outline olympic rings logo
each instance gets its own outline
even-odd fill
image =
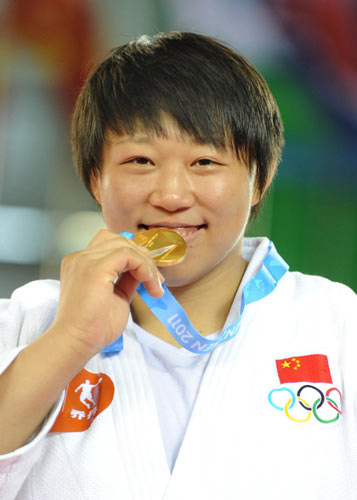
[[[306,384],[299,388],[296,395],[290,388],[284,387],[270,391],[268,398],[270,404],[276,409],[284,412],[289,419],[295,422],[303,423],[309,421],[313,415],[318,422],[325,423],[332,423],[337,421],[343,413],[338,404],[330,396],[333,392],[337,392],[341,403],[342,397],[340,390],[335,387],[329,388],[325,394],[318,388],[312,385]],[[312,403],[312,395],[315,390],[319,396]],[[305,398],[311,400],[311,402],[306,401],[302,396],[304,392],[306,394]],[[302,415],[301,408],[308,413],[306,416]],[[331,408],[334,410],[335,414],[331,417]],[[283,393],[287,393],[287,397],[283,397]],[[295,406],[298,401],[299,405]],[[285,403],[283,399],[287,400]]]

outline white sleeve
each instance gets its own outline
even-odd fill
[[[51,280],[44,280],[42,281],[34,281],[14,291],[10,299],[0,299],[0,353],[29,343],[48,329],[52,322],[56,313],[59,296],[59,282]]]
[[[6,370],[23,348],[49,328],[53,320],[57,307],[59,286],[57,282],[51,281],[37,281],[29,284],[15,291],[10,299],[0,299],[0,375]],[[64,397],[63,393],[40,427],[24,446],[5,455],[0,455],[0,497],[9,500],[15,499],[18,491],[38,458],[41,451],[41,444],[53,425],[60,410]]]
[[[60,411],[64,399],[65,391],[56,403],[46,418],[38,431],[32,437],[27,444],[16,450],[5,455],[0,455],[0,499],[15,500],[18,492],[40,455],[41,451],[41,445],[44,439],[47,435],[52,427]]]

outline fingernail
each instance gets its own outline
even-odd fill
[[[162,295],[164,293],[164,289],[163,289],[161,280],[159,275],[157,275],[158,280],[158,284],[160,288],[160,290],[162,291]]]
[[[158,270],[158,275],[160,282],[160,283],[164,283],[165,282],[165,278]]]

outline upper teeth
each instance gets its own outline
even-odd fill
[[[192,226],[188,227],[174,227],[162,228],[164,229],[168,229],[174,231],[178,233],[182,236],[186,236],[198,230],[198,227],[196,226]],[[153,227],[152,225],[150,228]]]

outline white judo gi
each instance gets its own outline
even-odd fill
[[[187,428],[176,430],[184,438],[173,446],[165,422],[170,414],[161,396],[160,377],[150,361],[144,334],[130,319],[124,334],[124,351],[111,355],[97,354],[69,386],[46,419],[40,431],[22,448],[0,457],[0,500],[175,500],[249,500],[286,498],[290,500],[352,500],[357,498],[357,320],[357,297],[348,287],[317,277],[287,272],[270,295],[245,307],[238,336],[221,344],[209,355],[201,355],[202,366],[195,365],[192,383],[198,385],[187,407]],[[48,328],[55,315],[59,291],[56,281],[37,281],[18,289],[11,298],[0,302],[0,372],[4,371],[21,349]],[[250,262],[227,319],[227,324],[237,318],[242,285],[257,272],[267,252],[268,239],[245,239],[243,256]],[[190,370],[182,385],[190,384]],[[176,448],[171,456],[170,447]]]

